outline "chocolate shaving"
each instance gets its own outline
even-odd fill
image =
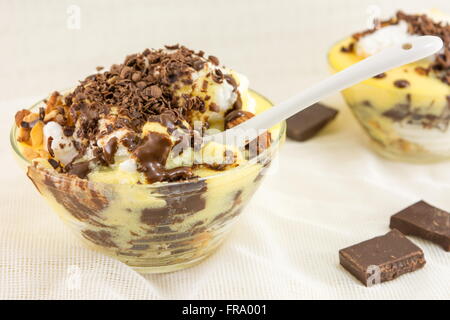
[[[373,77],[373,78],[378,79],[382,79],[386,77],[387,76],[386,73],[382,73],[380,74],[379,74]]]
[[[215,69],[211,76],[214,82],[221,84],[223,82],[224,76],[221,70],[219,69]]]
[[[49,164],[55,169],[58,169],[56,168],[60,167],[60,163],[54,159],[50,158],[51,159],[48,159]]]
[[[228,83],[234,88],[234,92],[235,90],[236,92],[238,85],[235,79],[230,75],[225,75],[224,78],[227,82]]]
[[[212,102],[209,106],[209,109],[214,112],[220,112],[220,108],[216,103]]]
[[[394,86],[401,89],[409,87],[410,84],[409,81],[401,79],[402,80],[398,80],[394,81]]]
[[[44,107],[40,107],[39,110],[39,120],[42,121],[44,120],[45,116],[45,109]]]
[[[150,87],[150,93],[152,97],[156,98],[160,98],[162,94],[162,90],[156,85],[154,85]]]
[[[166,47],[169,52],[162,50],[150,50],[146,49],[143,53],[130,55],[125,60],[123,64],[112,66],[109,71],[94,74],[86,78],[67,98],[70,113],[75,121],[80,121],[81,127],[77,135],[85,141],[96,140],[98,132],[98,120],[109,114],[112,107],[118,108],[119,117],[116,122],[117,126],[131,129],[136,132],[140,132],[141,128],[152,116],[161,114],[167,111],[174,111],[179,120],[184,120],[191,110],[205,111],[205,104],[203,99],[191,95],[175,96],[173,86],[176,81],[186,84],[192,84],[192,73],[202,69],[207,60],[186,47],[174,45]],[[223,81],[223,75],[219,69],[214,72],[216,81]]]
[[[69,137],[73,135],[75,128],[74,126],[66,126],[63,128],[63,132],[65,136]]]
[[[340,51],[344,53],[350,53],[354,52],[355,43],[353,42],[352,42],[347,46],[345,46],[341,47]]]
[[[169,50],[174,50],[179,49],[180,45],[178,44],[174,44],[176,45],[165,45],[165,48]]]
[[[53,137],[49,136],[51,137],[48,137],[47,142],[47,149],[49,153],[52,156],[50,157],[55,157],[54,151],[53,151],[52,147]]]
[[[113,137],[107,142],[103,149],[103,159],[109,164],[114,164],[115,160],[114,158],[118,148],[118,141],[117,137]]]
[[[207,80],[203,80],[202,86],[202,90],[200,91],[204,92],[207,92],[208,86],[208,82]]]
[[[217,66],[219,66],[220,62],[218,58],[214,56],[211,56],[211,54],[208,58],[209,61],[213,64]]]
[[[425,76],[429,74],[430,70],[429,68],[417,67],[415,69],[416,73],[420,74],[418,75],[423,75]]]

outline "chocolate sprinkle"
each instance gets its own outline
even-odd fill
[[[350,53],[354,52],[355,43],[353,42],[351,42],[347,47],[345,46],[341,47],[341,52],[346,53]]]
[[[373,78],[378,79],[382,79],[386,77],[387,76],[386,73],[382,73],[380,74],[379,74],[373,77]]]
[[[44,120],[45,116],[45,108],[41,107],[39,109],[39,120],[42,121]]]
[[[220,63],[218,58],[214,56],[211,56],[211,54],[208,58],[209,61],[211,61],[211,63],[217,66],[219,66]]]
[[[51,159],[48,159],[49,164],[55,169],[58,169],[56,168],[60,167],[60,163],[54,159],[50,158]]]
[[[54,151],[53,150],[51,146],[52,146],[53,137],[49,136],[51,137],[48,137],[47,142],[47,149],[49,153],[52,156],[50,157],[55,157]]]
[[[65,136],[69,137],[73,135],[75,128],[74,126],[66,126],[63,128],[63,132]]]
[[[401,89],[409,87],[410,84],[409,81],[402,79],[400,80],[398,80],[394,81],[394,86]]]

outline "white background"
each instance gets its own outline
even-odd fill
[[[450,164],[414,165],[395,163],[381,159],[368,150],[365,138],[338,95],[329,96],[328,103],[342,110],[337,120],[315,139],[303,144],[288,141],[281,152],[277,174],[267,177],[228,240],[216,254],[197,267],[172,274],[142,276],[120,263],[88,250],[78,243],[34,190],[31,184],[15,164],[9,147],[8,134],[14,112],[57,89],[71,87],[100,65],[107,66],[120,61],[127,54],[178,42],[220,57],[222,63],[247,75],[255,89],[277,102],[327,75],[326,51],[336,41],[367,26],[369,5],[377,4],[385,17],[399,8],[409,11],[437,7],[450,14],[450,2],[445,0],[419,1],[316,0],[214,1],[16,1],[0,0],[0,107],[4,115],[0,118],[2,183],[0,189],[0,298],[123,298],[140,299],[217,298],[228,299],[331,298],[382,299],[409,298],[450,299],[450,255],[437,246],[411,237],[423,249],[428,263],[424,269],[372,288],[365,288],[338,265],[338,249],[387,232],[389,216],[421,198],[450,211]],[[67,29],[67,8],[74,4],[81,8],[81,29]]]

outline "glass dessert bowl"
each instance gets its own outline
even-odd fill
[[[431,57],[390,71],[362,82],[342,92],[344,98],[358,121],[370,138],[372,147],[384,157],[395,160],[423,163],[450,159],[450,61],[444,62],[445,56],[450,54],[450,25],[433,21],[429,17],[422,15],[409,15],[399,12],[396,18],[382,22],[376,29],[357,34],[339,42],[330,49],[327,60],[333,72],[338,72],[391,44],[400,41],[406,43],[411,36],[428,34],[441,36],[445,43],[446,49],[435,57]]]
[[[120,124],[118,131],[112,129],[107,132],[107,143],[100,143],[105,133],[88,140],[88,145],[100,150],[100,161],[97,152],[83,152],[69,161],[67,157],[73,149],[80,150],[77,129],[78,121],[68,123],[76,128],[60,137],[54,134],[55,120],[47,119],[52,110],[47,107],[53,101],[51,96],[49,100],[40,101],[29,109],[20,111],[11,132],[11,143],[19,162],[36,188],[65,223],[88,247],[115,258],[143,273],[171,272],[193,266],[212,254],[223,241],[258,187],[266,171],[285,138],[285,123],[281,123],[268,130],[264,136],[271,141],[252,149],[251,144],[239,151],[227,145],[207,145],[200,148],[186,148],[177,156],[172,155],[175,144],[170,144],[170,138],[163,129],[174,128],[173,123],[167,120],[166,113],[151,115],[137,130],[122,136],[118,133],[124,130],[123,121],[112,121]],[[252,100],[252,114],[257,114],[273,106],[267,99],[253,91],[245,89],[244,103],[235,110],[229,110],[224,127],[231,127],[233,123],[245,121],[250,115],[246,100]],[[130,148],[128,135],[138,133],[136,145]],[[227,161],[223,163],[213,160],[217,154],[223,155]],[[156,140],[168,143],[169,149],[160,144],[148,144]],[[181,128],[191,136],[192,132],[187,124]],[[130,160],[135,166],[130,171]],[[68,92],[70,97],[77,89]],[[153,130],[142,129],[150,126]],[[204,158],[198,159],[200,153]]]

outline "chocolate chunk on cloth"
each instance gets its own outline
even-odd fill
[[[445,251],[450,251],[450,213],[447,212],[432,206],[424,201],[420,201],[392,216],[390,222],[390,228],[394,228],[399,230],[406,235],[413,235],[433,242],[443,247]]]
[[[394,229],[385,235],[368,240],[339,251],[340,264],[348,271],[365,285],[368,286],[392,280],[402,275],[422,268],[426,264],[423,251],[407,238],[399,231]]]
[[[319,103],[317,103],[300,112],[287,119],[287,136],[293,140],[302,141],[306,141],[314,136],[331,121],[337,116],[338,112],[336,109],[331,108]]]

